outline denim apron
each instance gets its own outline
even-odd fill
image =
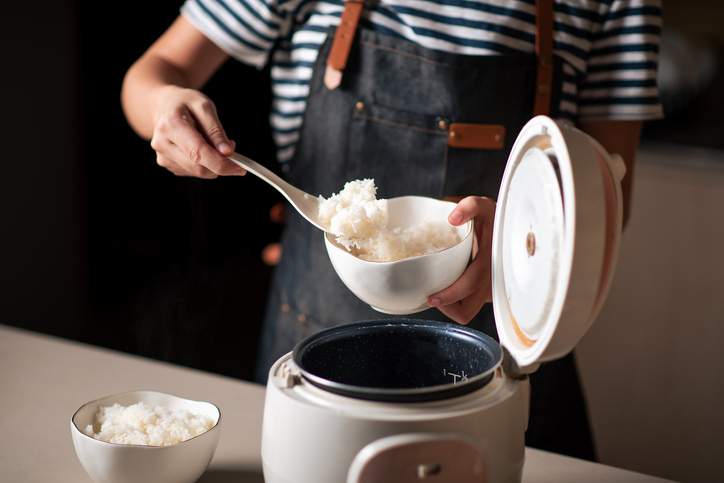
[[[340,87],[329,90],[324,83],[325,66],[334,36],[332,29],[316,60],[300,138],[287,175],[290,182],[309,193],[327,196],[340,190],[346,181],[374,177],[381,198],[411,195],[435,197],[477,195],[496,198],[508,155],[519,130],[533,115],[537,57],[526,53],[488,56],[466,56],[435,51],[362,27],[356,32]],[[335,274],[325,249],[322,234],[293,210],[288,210],[288,223],[282,237],[282,256],[274,275],[259,348],[257,380],[265,383],[270,365],[303,338],[328,327],[360,320],[388,318],[356,298]],[[594,456],[585,407],[573,359],[569,356],[560,361],[546,364],[531,377],[531,418],[526,438],[528,445],[590,459]],[[457,122],[504,126],[505,134],[501,149],[468,149],[449,146],[450,126]],[[487,304],[469,325],[496,337],[491,304]],[[555,118],[561,86],[561,60],[554,58],[550,113]],[[450,321],[439,311],[432,309],[413,315],[423,319]]]

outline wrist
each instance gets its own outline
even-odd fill
[[[148,104],[150,108],[152,121],[155,126],[162,114],[166,111],[170,99],[177,97],[182,88],[173,84],[161,84],[150,89],[148,95]]]

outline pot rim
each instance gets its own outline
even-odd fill
[[[503,354],[501,345],[491,337],[474,329],[453,323],[416,319],[399,318],[400,319],[366,320],[340,325],[314,333],[296,344],[292,352],[292,358],[302,377],[313,385],[336,394],[362,399],[395,402],[425,402],[451,398],[464,395],[487,385],[502,362]],[[315,344],[340,333],[379,327],[388,326],[394,327],[407,326],[458,332],[478,340],[492,356],[493,361],[487,369],[463,381],[416,388],[379,388],[367,386],[360,386],[333,381],[309,372],[301,362],[301,358],[306,349]]]

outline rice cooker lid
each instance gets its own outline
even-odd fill
[[[494,226],[492,252],[493,305],[500,342],[511,353],[521,372],[532,372],[540,362],[559,358],[571,351],[591,326],[606,297],[616,263],[622,224],[622,195],[620,182],[626,171],[620,156],[610,154],[590,136],[570,126],[559,124],[545,116],[536,116],[524,126],[514,144],[501,183]]]

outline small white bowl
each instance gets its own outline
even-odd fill
[[[210,462],[216,448],[220,434],[220,411],[213,403],[185,399],[171,395],[152,391],[134,391],[105,397],[85,404],[79,408],[71,418],[70,425],[72,438],[76,453],[83,467],[96,483],[138,483],[143,482],[166,483],[191,483],[197,480],[206,469]],[[97,440],[85,434],[83,430],[87,425],[92,424],[99,407],[112,405],[116,403],[126,406],[142,401],[151,406],[161,405],[170,408],[180,408],[209,417],[214,421],[214,426],[208,431],[189,440],[170,446],[163,447],[110,443]]]
[[[472,231],[473,223],[470,221],[465,224],[455,228],[462,239],[458,244],[438,252],[391,262],[374,262],[364,260],[353,255],[343,247],[336,243],[334,235],[325,234],[325,244],[329,257],[336,272],[343,282],[356,296],[376,310],[387,314],[404,315],[415,313],[429,308],[427,301],[428,296],[448,287],[463,274],[471,255],[473,240]],[[388,199],[389,225],[393,227],[406,227],[429,221],[446,220],[456,204],[431,198],[414,196],[406,196]]]

